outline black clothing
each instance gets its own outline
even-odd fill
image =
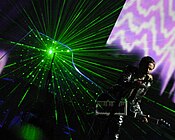
[[[146,93],[150,87],[152,83],[152,80],[149,79],[148,75],[145,75],[141,76],[140,77],[138,68],[131,66],[127,66],[123,71],[120,78],[119,79],[116,85],[111,88],[109,92],[109,94],[110,94],[116,98],[116,100],[120,101],[122,98],[126,98],[128,102],[128,106],[129,106],[128,110],[136,115],[143,115],[143,113],[140,107],[141,100],[142,98]]]
[[[142,75],[144,74],[140,74],[139,69],[133,66],[127,66],[123,71],[116,85],[115,85],[109,90],[109,94],[115,98],[116,100],[116,105],[120,105],[119,104],[122,99],[126,99],[128,103],[127,115],[130,116],[134,117],[138,119],[142,119],[145,116],[142,111],[140,105],[142,97],[144,96],[150,87],[152,83],[152,79],[147,75],[149,74]],[[117,140],[119,137],[120,129],[123,122],[123,116],[114,116],[116,125],[112,128],[109,129],[112,131],[110,138],[112,140]]]

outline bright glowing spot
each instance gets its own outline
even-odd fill
[[[49,50],[49,54],[53,54],[53,50]]]
[[[43,136],[43,132],[41,131],[42,130],[30,124],[27,124],[23,125],[20,129],[19,134],[20,138],[27,140],[40,140],[44,138]]]

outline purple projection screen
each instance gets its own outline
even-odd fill
[[[126,0],[125,4],[107,41],[107,45],[119,47],[123,50],[129,53],[132,52],[142,52],[143,56],[150,55],[155,59],[156,63],[156,67],[155,71],[159,71],[162,85],[160,95],[162,95],[167,87],[168,83],[173,79],[173,83],[170,90],[169,95],[174,97],[172,100],[175,104],[175,1],[173,0]]]
[[[0,74],[1,74],[5,65],[7,61],[8,55],[7,56],[6,51],[0,50]]]

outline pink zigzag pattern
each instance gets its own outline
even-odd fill
[[[141,50],[143,51],[144,55],[149,55],[153,57],[156,61],[157,65],[156,70],[159,70],[162,84],[161,91],[160,95],[162,95],[166,88],[170,80],[173,79],[174,83],[173,84],[169,93],[173,97],[173,101],[175,104],[175,80],[174,82],[175,77],[175,25],[175,1],[171,0],[131,0],[127,0],[122,11],[107,41],[107,45],[114,45],[121,46],[122,49],[128,52],[134,51]]]

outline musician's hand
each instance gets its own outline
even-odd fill
[[[144,116],[141,117],[141,122],[146,123],[150,122],[148,120],[150,116],[148,115]]]
[[[144,117],[140,120],[144,123],[148,123],[148,118],[146,117]]]
[[[148,81],[153,81],[153,76],[151,74],[147,74],[148,78]]]

